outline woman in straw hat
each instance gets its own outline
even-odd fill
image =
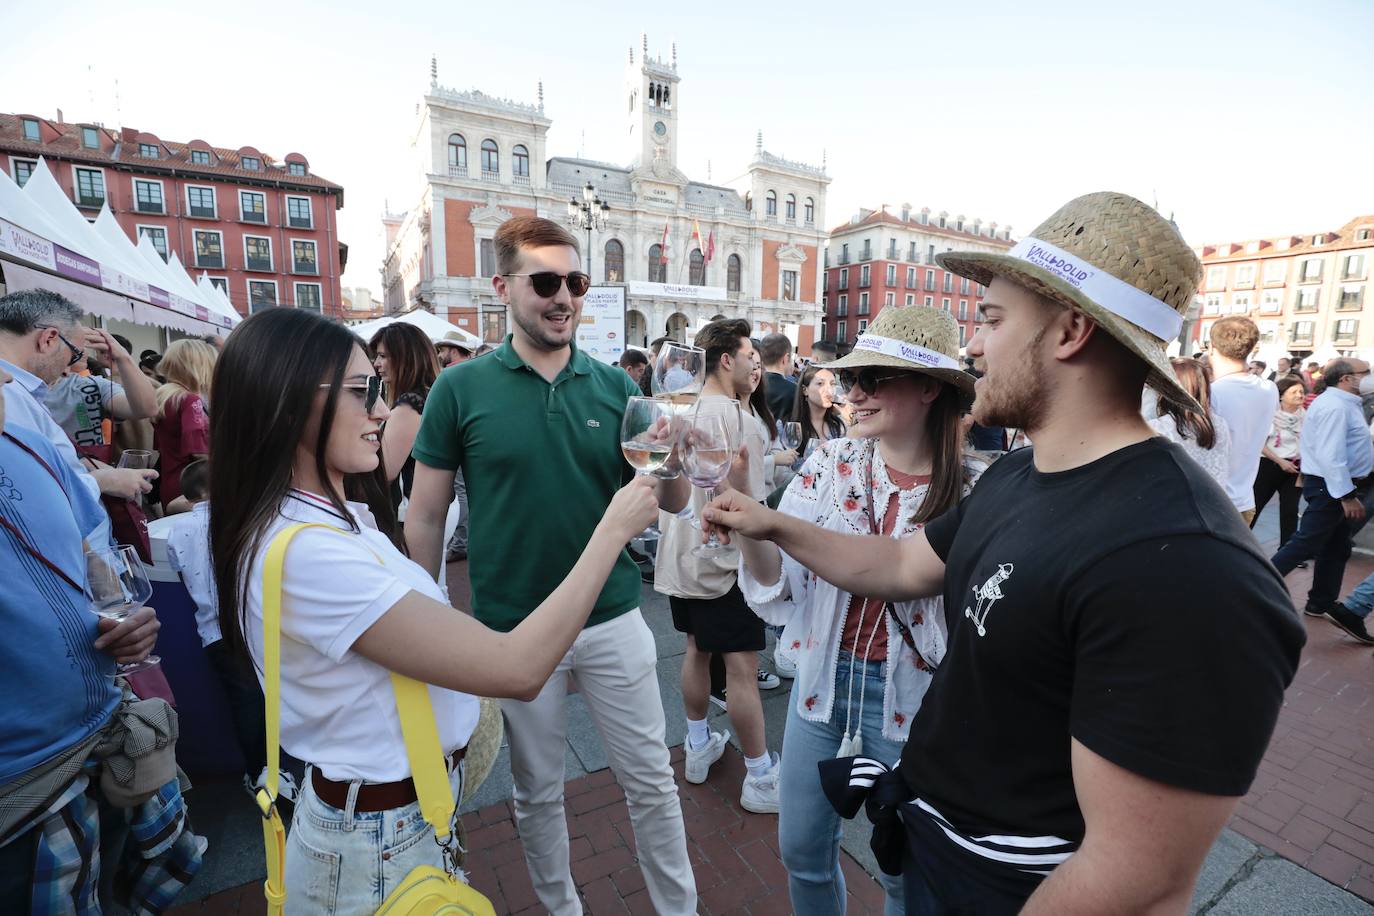
[[[967,499],[908,539],[844,536],[725,494],[704,511],[705,526],[769,540],[837,587],[898,601],[943,593],[948,612],[948,648],[910,729],[898,772],[867,758],[821,763],[821,781],[833,803],[852,814],[868,785],[879,823],[875,851],[884,869],[903,872],[909,913],[1185,913],[1205,854],[1255,777],[1305,638],[1287,591],[1222,490],[1175,444],[1154,436],[1139,413],[1143,385],[1195,412],[1200,406],[1177,382],[1164,352],[1197,288],[1201,264],[1171,222],[1128,195],[1098,192],[1069,202],[1007,253],[951,252],[938,256],[941,267],[986,285],[985,323],[967,349],[987,370],[976,384],[976,421],[1026,429],[1034,445],[995,462]]]
[[[891,605],[833,586],[769,542],[744,540],[739,584],[755,613],[770,624],[787,624],[786,646],[798,664],[784,741],[780,790],[779,840],[794,912],[806,915],[844,913],[846,893],[839,857],[842,824],[820,790],[818,762],[863,751],[891,763],[899,757],[910,723],[945,651],[943,600],[933,596]],[[960,419],[961,405],[972,391],[973,378],[959,369],[957,323],[941,309],[884,309],[850,354],[819,371],[835,374],[856,415],[847,437],[828,440],[810,456],[781,499],[780,512],[836,532],[906,537],[957,504],[984,467],[964,457]],[[884,875],[888,914],[903,912],[902,881]]]

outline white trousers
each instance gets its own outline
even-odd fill
[[[657,653],[654,638],[638,608],[609,621],[583,630],[537,698],[530,702],[501,700],[511,752],[515,817],[533,887],[543,906],[554,916],[571,916],[583,913],[570,869],[569,837],[564,805],[566,738],[566,699],[568,676],[574,677],[602,739],[609,763],[626,795],[641,869],[656,914],[695,914],[698,899],[688,854],[681,808],[665,742],[665,716],[656,676]]]

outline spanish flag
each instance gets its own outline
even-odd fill
[[[693,232],[692,237],[696,242],[697,248],[702,251],[704,258],[706,246],[704,239],[700,234],[700,229],[698,221],[694,218],[693,223]]]
[[[668,264],[668,245],[669,225],[665,220],[665,224],[660,247],[660,264]]]

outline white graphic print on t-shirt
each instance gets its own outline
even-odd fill
[[[966,606],[964,610],[965,617],[973,619],[979,637],[986,635],[985,621],[993,605],[1004,596],[1001,590],[1002,583],[1008,580],[1015,567],[1010,563],[999,564],[997,571],[981,587],[973,589],[977,601],[975,610]]]

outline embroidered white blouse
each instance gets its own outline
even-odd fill
[[[793,688],[798,714],[808,720],[827,723],[832,715],[838,657],[851,595],[820,578],[783,551],[780,581],[767,587],[752,576],[741,558],[738,584],[752,610],[767,623],[787,626],[783,637],[799,665]],[[833,438],[810,456],[785,493],[778,509],[829,530],[850,534],[871,534],[864,480],[871,473],[877,526],[881,531],[894,486],[878,449],[874,447],[871,469],[865,459],[868,439]],[[933,673],[922,658],[937,666],[945,653],[947,636],[942,600],[939,596],[894,604],[895,609],[909,627],[920,658],[906,644],[889,615],[886,619],[888,644],[883,705],[883,737],[893,741],[906,741],[911,721],[928,688]],[[923,527],[910,521],[925,497],[929,486],[922,484],[898,494],[897,510],[901,514],[891,537],[904,538]],[[969,481],[964,496],[987,465],[971,457],[965,460]]]

